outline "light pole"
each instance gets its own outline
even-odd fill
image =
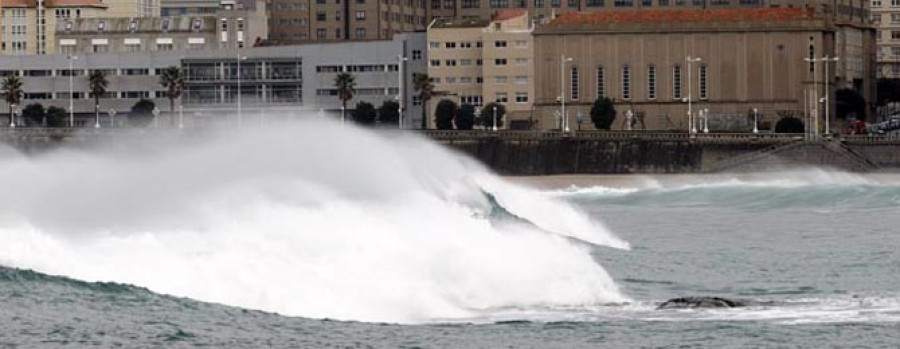
[[[248,59],[246,56],[242,56],[238,53],[237,60],[237,73],[236,71],[237,79],[237,115],[238,127],[240,128],[242,124],[242,110],[241,91],[242,93],[241,83],[242,79],[241,75],[241,61]]]
[[[154,108],[152,111],[153,116],[154,114],[154,128],[157,129],[158,129],[158,117],[160,113],[160,112],[159,108],[155,107]]]
[[[695,134],[697,133],[696,124],[692,109],[692,93],[693,89],[692,80],[692,67],[693,63],[698,63],[703,60],[699,57],[691,57],[686,57],[686,62],[688,66],[688,94],[687,98],[688,108],[688,113],[689,129],[690,133]]]
[[[108,112],[108,114],[110,118],[110,128],[115,127],[115,119],[114,119],[117,112],[114,108],[110,108]]]
[[[758,134],[759,130],[758,129],[758,109],[756,108],[753,109],[754,123],[753,132],[754,134]]]
[[[9,126],[10,128],[14,128],[16,127],[15,118],[16,120],[16,115],[18,112],[18,107],[15,103],[11,105],[10,116],[10,122]]]
[[[96,128],[100,128],[100,111],[99,104],[95,104],[95,123],[94,127]]]
[[[832,80],[829,76],[829,63],[835,63],[839,61],[839,57],[830,57],[827,55],[821,59],[824,64],[825,74],[824,83],[825,81],[825,131],[826,135],[830,135],[830,112],[829,114],[830,106],[830,101],[829,86]]]
[[[497,125],[497,105],[495,104],[492,109],[493,109],[493,126],[492,131],[495,132],[498,130]]]
[[[74,55],[68,55],[69,67],[69,90],[70,94],[69,103],[69,127],[74,127],[74,74],[73,61],[78,59],[78,57]]]
[[[708,115],[709,111],[708,108],[702,109],[704,126],[703,131],[705,133],[709,133],[708,120]]]
[[[569,128],[567,118],[565,107],[565,102],[566,98],[565,91],[565,63],[574,61],[572,57],[567,57],[563,54],[561,55],[560,70],[560,91],[561,113],[562,127],[564,132],[569,132]]]
[[[403,98],[403,86],[404,88],[403,80],[404,82],[403,67],[404,63],[409,59],[398,54],[398,94],[397,98],[399,107],[398,108],[398,129],[403,129],[403,107],[404,103]]]
[[[183,113],[184,109],[183,105],[179,105],[178,107],[179,115],[179,122],[178,127],[179,129],[183,129],[184,127],[184,115]]]

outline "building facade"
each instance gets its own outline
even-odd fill
[[[821,119],[826,105],[821,103],[827,85],[829,110],[833,119],[835,89],[850,88],[858,91],[869,101],[874,101],[874,30],[861,20],[854,22],[838,21],[833,14],[819,12],[810,8],[773,8],[769,9],[744,9],[620,12],[566,14],[535,31],[536,122],[540,128],[559,124],[560,98],[565,98],[568,109],[564,116],[575,129],[580,114],[585,122],[582,128],[590,128],[589,114],[592,103],[601,96],[612,99],[619,114],[613,129],[641,128],[663,130],[685,130],[689,128],[688,108],[697,120],[697,110],[708,110],[710,127],[715,131],[749,131],[752,110],[757,109],[765,121],[787,115],[808,115],[814,110]],[[825,57],[840,57],[840,61],[827,63],[809,63],[805,59],[819,59]],[[570,58],[561,72],[562,57]]]
[[[233,116],[239,101],[246,120],[277,112],[289,114],[306,111],[308,115],[320,115],[322,111],[336,116],[342,104],[334,87],[334,78],[338,72],[346,71],[356,76],[357,94],[348,104],[353,105],[362,100],[377,106],[387,100],[396,100],[400,83],[398,55],[410,56],[416,45],[424,45],[424,34],[397,35],[394,40],[351,43],[319,44],[222,50],[197,50],[91,53],[72,59],[66,55],[0,56],[0,76],[17,75],[23,78],[24,99],[22,105],[40,103],[46,107],[57,106],[68,110],[70,103],[74,108],[79,126],[93,126],[93,101],[88,94],[87,74],[95,70],[106,71],[109,82],[108,91],[100,102],[102,111],[114,110],[124,116],[139,99],[152,99],[165,115],[169,115],[169,102],[159,81],[160,72],[168,66],[181,66],[187,75],[183,95],[174,105],[182,106],[186,116],[192,123]],[[409,60],[404,66],[404,95],[402,100],[408,126],[420,125],[421,109],[412,102],[411,75],[424,73],[425,66],[422,61]],[[2,108],[9,108],[4,101]]]
[[[27,55],[51,53],[55,51],[55,34],[54,29],[57,22],[62,19],[88,17],[99,17],[106,14],[108,6],[99,0],[55,1],[5,0],[0,5],[0,36],[0,55]],[[137,12],[132,15],[137,16]]]
[[[520,120],[529,118],[534,94],[534,73],[533,69],[534,47],[532,32],[534,28],[526,11],[518,10],[500,11],[492,21],[476,19],[436,20],[428,28],[428,74],[435,86],[435,94],[429,107],[433,114],[439,99],[449,99],[461,104],[475,105],[476,110],[491,101],[505,105],[508,119],[514,124]],[[511,122],[506,122],[503,126],[508,127]],[[432,126],[435,120],[429,120]]]
[[[878,67],[878,76],[882,78],[900,78],[900,1],[896,0],[871,0],[871,5],[872,19],[878,30],[876,36],[878,47],[877,51]]]
[[[266,38],[268,29],[264,5],[252,10],[239,10],[220,8],[211,14],[191,16],[154,17],[138,18],[80,18],[59,20],[55,29],[56,47],[58,52],[66,54],[87,53],[157,51],[221,49],[239,49],[253,46]]]
[[[269,22],[272,44],[283,44],[309,42],[327,42],[357,40],[389,40],[394,33],[424,30],[428,22],[424,0],[274,0],[270,3],[271,13]]]

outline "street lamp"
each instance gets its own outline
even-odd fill
[[[498,130],[497,125],[497,105],[495,104],[492,109],[493,109],[493,126],[492,131],[495,132]]]
[[[409,59],[398,54],[398,94],[397,98],[399,107],[398,108],[398,129],[403,129],[403,107],[404,103],[403,98],[403,80],[404,82],[403,67],[404,63]]]
[[[561,111],[562,127],[564,132],[569,132],[569,128],[566,115],[565,104],[566,97],[565,94],[565,63],[574,61],[572,57],[567,57],[563,54],[561,55],[560,70],[560,93]]]
[[[154,114],[154,128],[157,129],[158,127],[158,116],[160,113],[160,112],[159,108],[155,107],[154,108],[152,111],[153,116]]]
[[[241,127],[242,121],[242,113],[241,92],[242,92],[241,83],[242,79],[241,75],[241,61],[248,59],[246,56],[242,56],[238,53],[237,60],[237,73],[236,71],[237,79],[237,111],[238,127]]]
[[[96,128],[100,128],[100,111],[99,104],[95,104],[95,123],[94,127]]]
[[[696,124],[692,109],[692,93],[693,89],[692,82],[692,67],[693,63],[698,63],[703,60],[699,57],[691,57],[686,57],[686,62],[688,66],[688,78],[689,78],[687,102],[688,104],[688,118],[690,130],[692,134],[697,134]]]
[[[754,122],[753,132],[754,134],[758,134],[759,130],[758,129],[758,118],[759,112],[757,108],[754,108],[753,110]]]
[[[110,108],[108,112],[108,114],[110,118],[110,127],[115,127],[115,119],[114,119],[117,112],[114,108]]]
[[[9,127],[11,128],[15,128],[16,126],[15,122],[16,116],[19,110],[18,111],[18,106],[14,104],[11,105],[10,116],[10,122]]]
[[[829,76],[828,63],[835,63],[839,61],[839,57],[830,57],[827,55],[821,59],[824,64],[825,74],[825,87],[825,131],[826,135],[830,135],[830,116],[829,112],[830,106],[830,101],[829,86],[832,80]]]
[[[705,133],[709,133],[708,120],[708,115],[709,111],[708,108],[702,109],[704,126],[703,131]]]
[[[73,61],[78,59],[78,56],[73,55],[69,55],[67,59],[68,59],[69,63],[69,87],[70,92],[69,105],[69,127],[74,127],[74,74]]]
[[[178,107],[179,113],[179,122],[178,127],[179,129],[183,129],[184,127],[184,115],[183,113],[184,109],[183,105],[179,105]]]

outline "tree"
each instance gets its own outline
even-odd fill
[[[9,124],[12,124],[13,116],[13,105],[17,105],[20,103],[23,93],[22,87],[23,83],[19,77],[15,76],[9,76],[4,78],[0,87],[5,100],[8,104],[9,108]]]
[[[67,113],[65,109],[56,106],[52,106],[46,109],[47,127],[66,127],[66,119]]]
[[[88,83],[90,92],[93,97],[95,101],[95,112],[97,120],[96,121],[99,125],[99,100],[106,92],[108,82],[105,71],[101,70],[92,70],[88,76]]]
[[[471,105],[467,104],[462,104],[457,110],[454,118],[454,122],[456,129],[461,130],[472,130],[476,122],[475,117],[475,107]]]
[[[860,93],[852,89],[846,88],[837,90],[835,93],[836,103],[836,118],[845,119],[852,115],[858,120],[866,120],[866,100]]]
[[[775,127],[775,133],[803,133],[805,128],[803,121],[798,118],[794,117],[782,117],[778,122]]]
[[[428,102],[432,97],[434,90],[434,85],[430,78],[427,74],[414,74],[413,81],[413,88],[418,92],[419,98],[422,104],[422,129],[427,129],[428,111]]]
[[[500,128],[503,126],[506,109],[504,105],[496,102],[491,102],[484,106],[480,114],[480,118],[475,122],[486,128],[492,128],[494,125],[494,107],[496,106],[497,109],[496,114],[496,119],[497,127]]]
[[[444,130],[453,130],[453,119],[457,109],[457,104],[450,100],[444,99],[438,102],[435,113],[435,122],[437,129]]]
[[[44,120],[46,116],[46,112],[44,107],[39,103],[34,103],[26,106],[22,111],[22,116],[26,122],[26,126],[31,125],[44,125]]]
[[[356,108],[352,112],[352,117],[354,122],[361,125],[370,126],[374,126],[377,115],[377,112],[372,104],[367,102],[362,101],[357,103]]]
[[[386,127],[393,127],[399,125],[399,104],[395,101],[388,100],[383,102],[381,106],[378,110],[378,122],[383,125],[386,125]]]
[[[606,97],[602,97],[596,99],[591,108],[590,112],[591,120],[597,130],[610,130],[616,117],[616,110],[611,100]]]
[[[133,105],[127,119],[131,125],[141,127],[149,125],[153,118],[153,111],[156,107],[154,102],[146,99],[141,99]]]
[[[162,70],[159,83],[162,87],[166,89],[166,96],[169,100],[170,104],[170,112],[174,113],[174,100],[180,97],[183,91],[185,80],[185,73],[180,67],[174,66],[170,66]],[[174,126],[174,118],[171,118],[171,122]]]
[[[338,96],[341,100],[343,109],[346,110],[347,102],[353,98],[355,93],[355,88],[356,84],[354,76],[346,72],[342,72],[337,75],[334,82],[337,92]]]

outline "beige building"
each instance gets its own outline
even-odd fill
[[[886,78],[900,78],[900,0],[871,0],[871,4],[872,20],[878,30],[876,35],[878,46],[877,52],[878,66],[878,76]]]
[[[79,18],[59,20],[55,29],[57,41],[56,45],[59,53],[76,53],[89,52],[93,53],[114,52],[163,51],[175,50],[234,49],[251,47],[266,38],[268,29],[264,3],[249,10],[238,10],[222,7],[210,14],[163,17],[131,18]]]
[[[461,105],[468,104],[480,107],[490,102],[499,102],[507,108],[507,119],[514,123],[530,117],[534,95],[534,77],[533,64],[534,44],[532,35],[533,27],[527,12],[519,10],[500,11],[492,21],[476,19],[436,20],[429,26],[427,33],[428,48],[427,55],[429,61],[428,74],[435,86],[435,94],[429,106],[432,115],[439,100],[444,98],[453,100]],[[506,122],[503,127],[508,127],[511,122]],[[434,120],[428,120],[433,126]]]
[[[357,40],[389,40],[395,33],[422,30],[427,26],[425,0],[271,0],[270,39],[273,44],[281,44],[311,42],[327,42]]]
[[[820,118],[824,113],[825,105],[816,103],[811,91],[815,90],[820,99],[824,96],[827,85],[831,115],[833,119],[835,89],[848,87],[858,90],[871,102],[874,95],[874,31],[868,23],[868,15],[860,12],[843,20],[837,15],[806,8],[771,8],[663,11],[619,11],[566,14],[535,31],[535,53],[536,119],[541,129],[556,124],[555,118],[560,108],[558,101],[562,81],[569,123],[574,129],[579,113],[586,119],[584,127],[590,128],[589,109],[598,96],[612,98],[619,114],[613,129],[629,128],[625,122],[630,110],[634,127],[652,129],[688,129],[688,98],[695,116],[700,109],[708,110],[710,128],[714,131],[749,131],[752,118],[749,114],[756,107],[766,121],[772,122],[779,115],[803,115],[807,111],[816,109]],[[827,78],[824,73],[824,64],[808,64],[804,58],[841,57],[837,63],[830,63]],[[571,59],[560,73],[561,55]],[[685,61],[688,56],[699,60],[692,63]]]

